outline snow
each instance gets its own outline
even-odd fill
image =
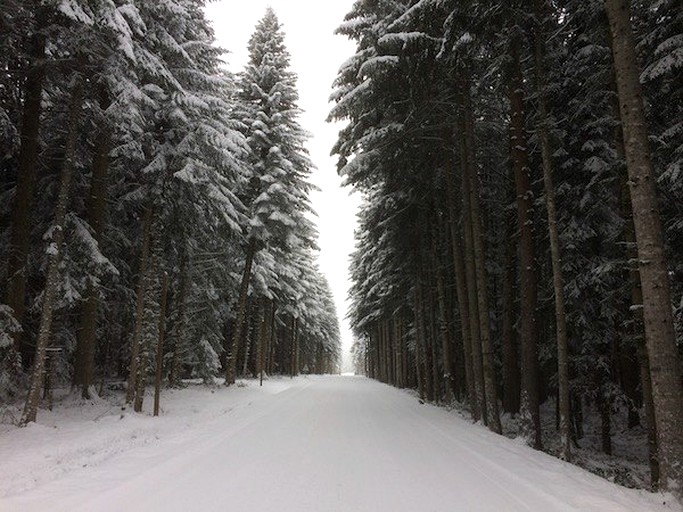
[[[261,389],[253,380],[229,388],[193,386],[183,390],[167,390],[162,395],[162,417],[123,412],[115,400],[86,403],[67,397],[53,412],[41,411],[38,423],[22,429],[0,425],[0,511],[101,511],[130,510],[161,511],[212,510],[343,511],[573,511],[682,511],[669,496],[627,489],[512,440],[494,434],[445,409],[420,404],[412,394],[357,376],[330,376],[269,379]]]

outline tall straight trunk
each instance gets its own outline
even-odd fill
[[[388,339],[388,349],[390,365],[389,368],[391,377],[390,381],[393,386],[397,386],[397,381],[396,362],[397,358],[396,345],[395,329],[393,329],[394,324],[393,317],[386,319],[386,327]]]
[[[93,284],[89,282],[86,294],[86,298],[82,308],[80,329],[78,334],[77,343],[74,379],[74,384],[81,386],[81,394],[84,399],[90,399],[90,388],[94,383],[94,376],[97,330],[97,315],[99,304],[99,291]],[[107,176],[109,168],[110,132],[107,120],[103,119],[95,140],[95,150],[93,159],[91,184],[86,215],[86,219],[92,230],[92,234],[95,241],[100,245],[103,229],[106,205],[107,189]],[[102,86],[100,92],[99,106],[103,113],[110,104],[109,96],[106,87]]]
[[[569,387],[569,358],[564,293],[562,275],[560,242],[558,229],[554,185],[553,186],[552,152],[549,133],[549,121],[545,98],[545,73],[544,68],[545,44],[543,28],[544,12],[543,0],[534,0],[534,6],[536,21],[535,44],[536,91],[538,96],[539,120],[537,132],[541,148],[544,187],[547,211],[555,303],[555,315],[557,354],[560,454],[563,459],[569,461],[571,457]]]
[[[258,342],[253,339],[259,335],[253,332],[258,329],[258,321],[254,326],[254,320],[251,313],[247,319],[246,319],[248,327],[246,332],[243,358],[241,376],[243,377],[247,377],[249,369],[249,361],[251,354],[251,346]],[[253,308],[248,297],[247,302],[247,311],[252,310]]]
[[[503,363],[503,411],[514,414],[519,413],[520,405],[520,379],[519,354],[514,329],[514,303],[513,290],[515,279],[515,248],[513,244],[513,230],[509,221],[507,221],[505,253],[505,266],[503,274],[502,295],[503,308],[502,315],[502,341]]]
[[[480,326],[481,328],[477,283],[477,277],[474,244],[472,210],[470,203],[471,199],[470,181],[468,178],[469,166],[465,135],[465,123],[460,123],[461,147],[462,197],[463,211],[462,220],[465,246],[464,248],[465,272],[471,344],[472,374],[477,408],[485,425],[488,425],[488,412],[486,400]]]
[[[190,282],[190,265],[187,253],[185,252],[182,257],[181,266],[180,287],[177,300],[178,306],[178,317],[175,327],[173,353],[169,378],[169,382],[171,386],[178,386],[180,383],[180,377],[182,360],[182,356],[185,350],[185,343],[184,339],[187,322],[187,299]]]
[[[658,439],[660,487],[683,497],[683,405],[681,370],[673,323],[670,286],[657,198],[656,184],[648,147],[647,132],[634,39],[630,22],[630,8],[627,0],[605,0],[612,36],[612,45],[632,205],[643,300],[643,315],[651,378],[656,430]]]
[[[417,286],[419,302],[420,330],[419,338],[422,355],[422,368],[425,391],[425,398],[429,401],[434,401],[434,386],[432,370],[431,352],[428,337],[427,314],[427,308],[425,304],[425,298],[423,282],[423,277],[419,277]]]
[[[38,338],[36,345],[28,395],[26,401],[20,424],[25,425],[36,420],[38,405],[45,375],[45,367],[46,355],[50,339],[53,311],[60,279],[60,263],[64,241],[64,225],[69,199],[80,121],[83,98],[83,85],[81,77],[77,76],[71,94],[67,125],[67,135],[64,154],[60,176],[59,193],[52,224],[47,237],[49,243],[47,251],[48,257],[48,266],[42,306]]]
[[[150,364],[153,340],[159,337],[153,335],[155,327],[154,318],[158,318],[153,294],[157,291],[157,283],[161,284],[156,277],[160,268],[160,238],[155,237],[152,242],[149,266],[146,272],[148,283],[145,287],[145,293],[143,299],[143,306],[140,311],[141,316],[138,320],[141,326],[140,332],[139,353],[134,384],[134,393],[133,406],[135,412],[141,412],[143,404]]]
[[[443,379],[444,383],[445,399],[448,404],[454,402],[454,377],[452,367],[451,344],[452,339],[448,319],[445,293],[443,260],[438,253],[436,241],[437,237],[444,238],[440,228],[433,238],[432,252],[433,256],[433,264],[436,274],[437,295],[439,318],[439,332],[441,341],[442,353]]]
[[[395,361],[396,383],[397,387],[401,388],[405,388],[405,376],[404,355],[401,331],[400,319],[395,315],[392,319],[393,324],[396,356]]]
[[[415,334],[416,339],[415,348],[415,369],[420,399],[425,399],[425,382],[424,373],[422,367],[422,363],[423,359],[422,355],[423,351],[423,333],[421,311],[421,304],[419,296],[417,282],[414,288],[414,304]]]
[[[649,360],[645,343],[641,343],[638,348],[640,375],[640,379],[643,396],[643,407],[645,415],[647,430],[648,461],[650,472],[650,484],[651,490],[655,491],[659,489],[660,485],[660,471],[658,451],[658,438],[656,428],[656,424],[654,404],[652,396],[652,381],[650,371]]]
[[[277,307],[275,302],[271,301],[270,303],[268,328],[266,336],[266,342],[264,358],[264,364],[265,372],[269,375],[273,374],[274,346],[274,339],[277,335],[277,327],[275,323],[275,316]]]
[[[457,203],[455,189],[455,171],[450,164],[447,179],[447,189],[449,201],[449,221],[451,244],[455,278],[460,326],[463,348],[463,362],[465,377],[465,381],[470,409],[473,419],[478,422],[480,416],[480,412],[476,398],[472,368],[471,339],[468,298],[464,259],[461,246],[461,240],[458,230],[456,208]]]
[[[462,88],[462,102],[464,122],[464,145],[467,156],[466,166],[463,170],[463,182],[467,182],[466,188],[469,192],[469,205],[471,213],[471,221],[475,272],[481,349],[487,424],[493,432],[502,433],[502,428],[499,413],[493,349],[490,332],[490,324],[487,279],[485,264],[486,258],[483,240],[480,204],[479,180],[477,171],[475,145],[474,122],[474,117],[471,98],[469,71],[465,71]]]
[[[135,326],[131,343],[131,360],[130,364],[126,395],[126,403],[131,403],[135,396],[137,384],[138,370],[140,366],[141,348],[141,342],[143,323],[145,299],[149,280],[148,271],[150,255],[150,250],[152,242],[152,228],[154,221],[154,207],[151,205],[145,209],[143,221],[143,235],[138,274],[138,288],[136,294]]]
[[[259,311],[258,316],[259,322],[259,326],[256,349],[256,370],[259,381],[259,385],[262,386],[264,369],[264,350],[266,343],[267,324],[269,315],[267,306],[266,308],[267,299],[261,298],[259,305]]]
[[[162,380],[164,347],[166,326],[166,318],[167,300],[168,284],[169,278],[167,273],[164,273],[162,280],[162,286],[160,302],[160,310],[158,328],[155,380],[155,389],[153,415],[158,417],[160,408],[160,396]]]
[[[275,315],[276,309],[274,301],[270,300],[267,302],[266,315],[267,323],[265,337],[265,349],[262,355],[262,369],[260,377],[260,385],[262,385],[264,374],[264,369],[268,368],[266,357],[269,352],[272,345],[272,341],[275,322]]]
[[[29,250],[34,191],[37,175],[40,134],[42,93],[45,76],[45,47],[46,43],[43,29],[46,22],[43,10],[38,1],[34,0],[33,4],[36,11],[36,25],[34,33],[27,44],[30,63],[23,87],[24,91],[24,100],[21,125],[16,188],[11,213],[11,223],[7,269],[8,280],[5,301],[12,309],[14,318],[21,324],[25,310],[26,276],[26,264]],[[16,352],[22,352],[21,332],[12,333]]]
[[[631,303],[633,307],[633,326],[631,330],[632,335],[635,339],[639,370],[639,380],[642,394],[643,406],[647,431],[648,457],[649,464],[651,489],[656,491],[659,486],[659,468],[656,427],[652,391],[652,384],[647,349],[643,331],[644,327],[643,311],[642,306],[643,300],[639,273],[635,264],[637,260],[637,250],[635,244],[635,234],[631,214],[630,201],[626,196],[628,212],[625,233],[625,240],[627,248],[627,259],[629,263],[629,277],[631,288]]]
[[[295,317],[294,322],[294,331],[292,331],[292,342],[294,345],[294,376],[299,375],[299,360],[301,355],[301,351],[299,349],[299,319]]]
[[[291,323],[291,352],[290,356],[291,372],[291,376],[294,377],[298,375],[299,371],[298,367],[299,351],[299,330],[298,319],[292,316]]]
[[[625,221],[624,235],[625,249],[625,258],[627,262],[631,293],[630,310],[633,314],[632,325],[630,334],[635,343],[638,362],[638,374],[642,397],[647,435],[648,458],[650,473],[650,487],[655,492],[659,486],[659,468],[656,427],[649,362],[644,330],[643,301],[640,276],[638,268],[638,256],[630,195],[627,175],[624,169],[620,176],[621,183],[620,192],[621,198],[622,214]],[[625,161],[625,153],[623,133],[620,126],[615,130],[615,143],[620,161]],[[614,106],[618,116],[619,105],[617,100]]]
[[[433,392],[434,402],[438,404],[441,400],[441,390],[442,372],[439,371],[438,358],[437,328],[436,323],[434,301],[434,294],[429,292],[427,302],[426,301],[429,321],[429,335],[430,345],[431,367],[433,386]],[[430,282],[430,292],[432,287]]]
[[[537,309],[537,279],[535,267],[535,257],[533,223],[533,194],[531,186],[529,160],[527,148],[523,91],[523,81],[519,56],[519,42],[514,37],[510,47],[512,63],[509,90],[511,113],[511,149],[516,195],[518,227],[520,234],[520,256],[519,267],[520,289],[520,313],[521,385],[520,410],[523,431],[535,449],[542,449],[539,403],[536,307]]]
[[[242,336],[243,327],[245,319],[249,284],[253,260],[256,250],[256,244],[254,240],[251,240],[247,248],[245,264],[242,275],[236,320],[230,350],[228,357],[226,373],[225,385],[228,386],[235,383],[237,358]]]

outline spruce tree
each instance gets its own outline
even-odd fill
[[[245,186],[240,190],[240,196],[248,209],[244,240],[245,262],[243,266],[235,324],[226,372],[226,386],[235,382],[237,355],[241,345],[249,285],[255,254],[260,251],[281,251],[286,257],[299,247],[314,247],[315,229],[306,214],[311,211],[308,193],[312,187],[308,180],[312,166],[304,145],[307,135],[298,122],[299,109],[297,103],[296,75],[289,69],[289,54],[284,43],[284,32],[273,10],[269,8],[258,24],[249,42],[249,63],[239,79],[239,98],[244,111],[245,134],[250,150]]]

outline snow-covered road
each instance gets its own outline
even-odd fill
[[[585,471],[491,433],[447,411],[419,403],[412,395],[361,377],[301,377],[279,392],[262,391],[253,385],[246,391],[236,388],[219,390],[213,400],[225,400],[222,412],[174,431],[161,429],[157,439],[124,449],[90,464],[86,462],[32,488],[0,498],[0,511],[204,511],[271,510],[281,512],[319,512],[540,511],[618,511],[681,510],[676,504],[662,505],[663,496],[621,488]],[[15,444],[32,429],[18,429],[8,433]],[[107,422],[96,422],[90,428],[107,430]],[[88,430],[83,430],[83,443],[87,445]],[[145,417],[146,423],[165,420]],[[47,427],[44,436],[53,435]]]

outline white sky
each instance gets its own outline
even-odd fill
[[[263,16],[268,5],[274,9],[286,35],[285,42],[291,56],[291,69],[298,74],[299,106],[305,111],[300,120],[302,126],[313,135],[307,144],[312,160],[317,167],[312,176],[312,182],[322,190],[312,195],[313,206],[318,214],[319,243],[321,250],[319,261],[321,269],[328,279],[332,288],[341,324],[342,342],[347,362],[352,339],[348,324],[344,319],[347,309],[346,299],[349,285],[348,272],[348,258],[354,247],[353,233],[359,201],[357,196],[350,196],[350,189],[342,189],[341,181],[336,172],[336,160],[329,155],[340,127],[324,122],[331,108],[328,102],[332,83],[341,64],[354,54],[355,45],[343,36],[334,35],[333,32],[353,5],[353,0],[248,0],[244,2],[219,0],[210,2],[206,9],[207,17],[212,20],[218,45],[229,51],[228,68],[235,72],[241,71],[247,61],[247,44],[256,24]]]

